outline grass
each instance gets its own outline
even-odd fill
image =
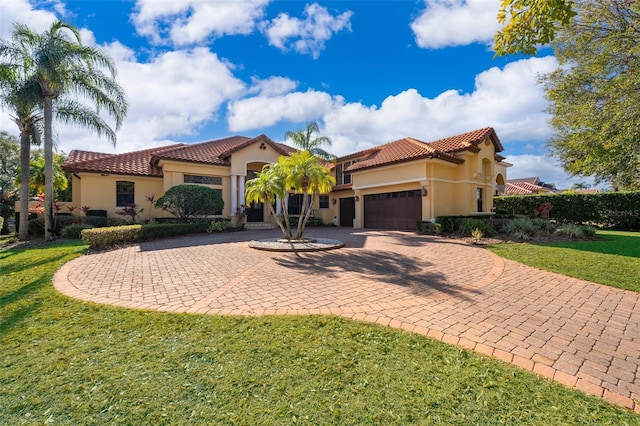
[[[323,316],[295,317],[219,317],[127,310],[79,302],[57,294],[51,284],[51,276],[62,263],[82,254],[86,246],[70,241],[27,250],[13,249],[0,252],[0,424],[253,424],[341,424],[432,424],[455,425],[485,424],[640,425],[638,415],[501,362],[413,334],[376,325]]]
[[[514,243],[499,244],[489,247],[493,252],[501,256],[527,265],[581,279],[623,289],[640,292],[640,232],[606,231],[598,231],[598,240],[588,241],[579,241],[544,244]]]

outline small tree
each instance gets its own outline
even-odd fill
[[[311,211],[309,207],[320,193],[329,193],[336,180],[331,176],[329,168],[325,166],[321,160],[313,155],[308,151],[302,151],[289,156],[280,158],[278,163],[265,166],[262,172],[258,173],[257,177],[247,182],[245,195],[248,202],[258,201],[266,203],[274,216],[286,240],[298,240],[302,239],[305,226],[310,216]],[[293,233],[290,225],[288,211],[285,201],[290,192],[303,194],[303,204],[295,235]],[[272,204],[277,196],[280,200],[283,217],[278,217],[273,210]]]
[[[217,214],[223,210],[224,203],[218,191],[204,186],[184,184],[175,186],[166,191],[164,195],[157,200],[156,206],[170,213],[176,217],[182,222],[196,221],[204,216]]]

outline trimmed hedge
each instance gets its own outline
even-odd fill
[[[494,206],[497,212],[533,217],[535,212],[545,202],[550,202],[552,207],[549,213],[549,219],[559,222],[586,224],[585,223],[595,224],[609,228],[633,230],[640,230],[640,191],[634,192],[608,192],[592,194],[578,194],[572,193],[560,194],[494,197]]]
[[[471,224],[476,225],[472,228],[480,228],[486,235],[490,235],[494,231],[499,232],[510,217],[509,215],[499,215],[491,213],[491,214],[466,215],[454,216],[440,216],[436,217],[436,222],[442,226],[442,232],[449,233],[459,233],[467,230]],[[486,223],[488,225],[479,225],[479,221]]]
[[[147,241],[167,237],[199,233],[205,233],[210,225],[207,221],[198,223],[160,224],[139,225],[141,224],[111,227],[88,229],[82,231],[82,239],[89,244],[91,248],[99,249],[115,245],[136,242]]]
[[[305,226],[307,227],[324,226],[324,222],[319,218],[313,217],[315,216],[310,216],[307,221],[306,225]],[[297,226],[299,221],[299,216],[289,216],[289,222],[291,226]]]

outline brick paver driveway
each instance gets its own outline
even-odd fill
[[[417,235],[412,232],[329,229],[308,229],[308,235],[345,241],[345,247],[335,251],[307,253],[278,253],[255,250],[248,247],[247,240],[279,236],[276,230],[193,236],[152,242],[80,257],[64,265],[53,278],[56,288],[64,294],[80,299],[120,306],[176,312],[243,315],[290,314],[329,314],[401,328],[490,355],[640,412],[640,294],[607,287],[542,271],[499,258],[487,250],[449,239]]]

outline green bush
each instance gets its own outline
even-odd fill
[[[532,219],[525,217],[517,217],[508,222],[503,229],[503,232],[519,240],[529,240],[538,230]]]
[[[217,190],[205,186],[184,184],[174,186],[167,190],[164,195],[157,200],[156,206],[170,213],[180,219],[181,222],[185,222],[194,221],[204,217],[221,213],[224,203],[221,196]]]
[[[472,236],[473,231],[476,230],[480,231],[484,236],[489,236],[493,235],[493,230],[490,224],[486,221],[481,219],[475,218],[466,218],[461,221],[460,226],[460,231],[463,236]]]
[[[128,225],[130,226],[107,227],[81,230],[82,240],[88,243],[91,248],[99,249],[115,245],[138,241],[139,241],[140,231],[143,225]]]
[[[81,232],[86,229],[92,229],[94,225],[86,224],[71,224],[62,228],[62,236],[69,239],[81,239],[82,237]]]
[[[115,245],[129,243],[152,240],[160,238],[182,235],[206,232],[210,223],[202,222],[192,223],[168,224],[132,225],[87,229],[81,232],[83,241],[87,242],[91,248],[99,249]]]
[[[311,227],[320,226],[324,226],[324,222],[319,218],[313,217],[315,216],[310,216],[307,221],[307,222],[305,226]],[[299,220],[299,216],[291,216],[290,215],[289,220],[290,225],[294,227],[298,225]]]
[[[229,220],[221,220],[219,221],[215,221],[211,223],[207,230],[208,233],[227,232],[241,231],[246,229],[244,223],[240,222],[238,223],[234,223]]]
[[[640,191],[634,192],[607,192],[592,194],[578,194],[574,193],[522,196],[503,196],[494,198],[494,206],[497,212],[504,213],[532,216],[537,209],[545,202],[551,203],[552,208],[549,212],[549,218],[561,223],[577,223],[581,224],[588,223],[610,228],[633,230],[640,230]]]
[[[435,223],[427,221],[418,221],[417,224],[418,231],[423,234],[438,235],[442,233],[442,224],[438,223]]]
[[[461,228],[464,221],[469,219],[476,220],[480,220],[487,223],[493,231],[490,232],[496,231],[501,227],[500,222],[505,218],[502,216],[497,216],[491,213],[491,214],[466,215],[450,216],[440,216],[436,217],[436,223],[442,225],[442,231],[449,233],[457,233],[461,232]]]
[[[573,239],[595,238],[596,229],[591,226],[586,226],[570,223],[560,225],[556,230],[556,233]]]

